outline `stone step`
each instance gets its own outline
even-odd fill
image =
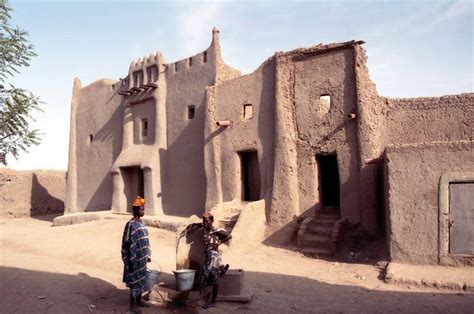
[[[331,239],[330,237],[306,233],[302,238],[300,242],[302,246],[307,247],[313,247],[331,249],[332,247]]]
[[[328,257],[333,255],[333,254],[332,250],[325,248],[315,248],[305,247],[300,250],[304,255],[317,258],[322,257]]]
[[[339,215],[327,214],[317,214],[314,219],[315,220],[331,221],[336,222],[340,219],[340,217]]]
[[[310,234],[315,234],[329,237],[331,236],[334,224],[335,223],[324,225],[326,224],[313,223],[314,221],[310,223],[309,223],[307,227],[306,232]]]
[[[332,220],[328,220],[315,218],[307,225],[315,225],[323,227],[328,227],[332,228],[336,222],[337,221]]]

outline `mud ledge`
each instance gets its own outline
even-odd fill
[[[390,262],[386,270],[385,282],[391,284],[410,286],[433,288],[470,293],[474,293],[474,267],[455,267],[443,266],[421,265],[413,265]]]
[[[53,221],[53,226],[64,226],[83,223],[100,220],[107,219],[129,220],[131,218],[131,214],[127,213],[126,214],[118,213],[109,210],[109,211],[86,212],[80,213],[76,213],[66,214],[62,216],[56,217]],[[187,218],[172,216],[144,216],[142,219],[148,227],[152,227],[174,231],[177,230],[178,226],[184,222]]]

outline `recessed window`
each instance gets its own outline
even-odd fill
[[[244,104],[243,111],[243,118],[246,119],[251,119],[253,116],[253,108],[252,104]]]
[[[146,119],[142,119],[142,137],[147,137],[148,135],[148,120]]]
[[[143,84],[143,71],[140,70],[133,73],[134,85],[136,87],[138,87]]]
[[[207,52],[206,50],[203,54],[203,62],[206,63],[207,61]]]
[[[174,65],[176,73],[178,71],[179,67],[178,68],[178,64],[177,61]]]
[[[319,100],[320,108],[321,106],[320,110],[322,113],[326,113],[329,112],[331,105],[331,96],[328,94],[324,94],[320,96]]]
[[[194,119],[195,113],[195,106],[188,106],[188,119]]]
[[[93,135],[91,133],[89,136],[89,143],[92,143],[93,139]]]
[[[158,67],[156,66],[151,66],[147,68],[147,72],[148,82],[149,83],[155,82],[158,78]]]
[[[189,67],[191,67],[193,62],[192,57],[191,57],[187,60],[189,60]]]

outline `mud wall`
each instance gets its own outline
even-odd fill
[[[123,114],[120,106],[121,96],[117,94],[117,90],[113,80],[102,79],[80,89],[73,97],[73,109],[75,117],[75,122],[71,127],[71,142],[75,147],[75,156],[71,156],[68,168],[69,175],[76,178],[77,189],[68,189],[68,193],[77,193],[77,201],[71,204],[70,211],[86,211],[107,210],[111,208],[112,194],[112,177],[110,173],[111,166],[121,151],[122,143],[122,136]],[[77,172],[71,162],[71,158],[75,159]],[[70,154],[74,152],[70,150]]]
[[[418,144],[388,147],[386,151],[385,176],[387,180],[385,188],[387,237],[390,256],[393,261],[398,261],[419,264],[438,264],[439,244],[438,234],[439,210],[438,202],[439,198],[439,184],[441,176],[448,172],[458,171],[463,172],[474,171],[473,165],[474,153],[472,140],[463,142],[445,143]]]
[[[45,170],[23,171],[17,171],[7,168],[2,167],[0,170],[0,217],[9,218],[13,218],[25,216],[33,216],[57,213],[63,213],[66,194],[66,173],[63,171]]]
[[[473,129],[474,121],[474,93],[469,94],[464,94],[430,98],[384,99],[388,111],[387,118],[387,125],[385,143],[390,144],[417,143],[423,143],[437,141],[446,141],[469,140],[473,138],[474,133]]]
[[[275,76],[275,60],[270,59],[252,73],[220,84],[209,88],[205,139],[207,167],[206,171],[208,187],[206,207],[210,208],[217,203],[230,201],[234,199],[242,200],[243,195],[242,168],[239,153],[251,151],[256,152],[258,156],[258,165],[260,176],[260,199],[265,199],[267,204],[270,204],[272,194],[273,174],[273,135]],[[217,121],[231,121],[231,126],[218,126]]]
[[[294,84],[295,116],[297,128],[298,144],[298,160],[300,213],[320,206],[318,190],[318,170],[316,159],[316,154],[336,153],[339,171],[340,191],[340,205],[341,215],[354,223],[359,221],[359,158],[356,120],[347,118],[350,114],[357,113],[353,47],[344,48],[302,57],[293,57],[294,67]],[[319,98],[324,95],[330,95],[330,106],[325,105]]]
[[[167,124],[166,128],[167,136],[166,164],[162,169],[165,173],[162,185],[163,193],[163,209],[165,214],[184,216],[200,213],[205,208],[206,184],[206,179],[204,167],[204,142],[205,92],[206,86],[214,85],[216,74],[216,57],[212,46],[202,53],[175,63],[168,64],[166,72],[167,95],[166,100]],[[188,117],[190,106],[194,106],[194,116],[192,120]]]

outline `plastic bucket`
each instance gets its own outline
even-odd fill
[[[176,290],[183,292],[190,291],[192,290],[194,283],[195,274],[196,270],[190,269],[183,269],[179,270],[173,271],[176,281]]]
[[[156,270],[146,269],[145,281],[145,285],[144,289],[147,291],[152,291],[159,278],[162,272],[161,273],[161,268],[160,266],[160,271]]]

